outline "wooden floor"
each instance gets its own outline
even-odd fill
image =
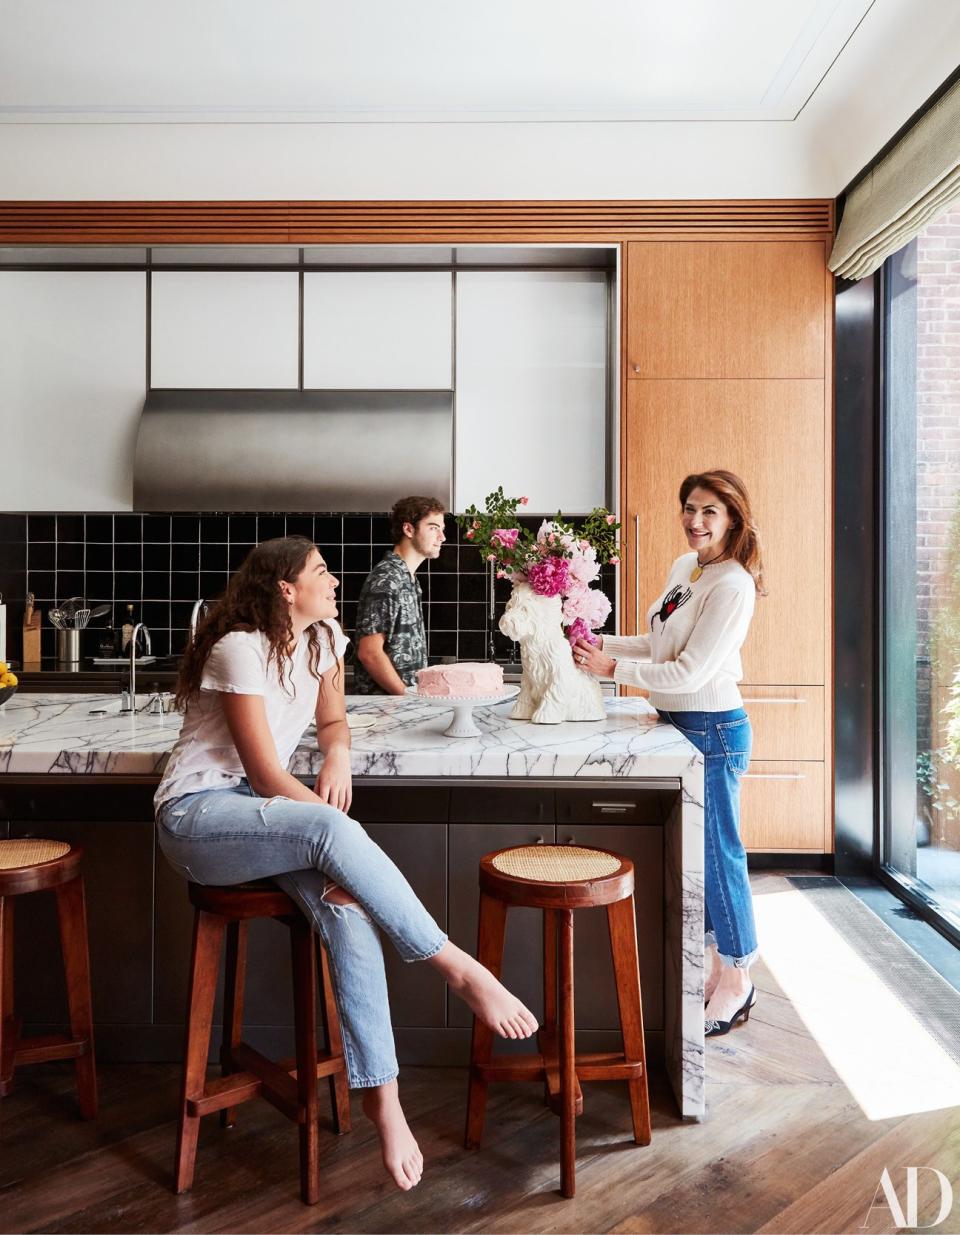
[[[950,1178],[957,1196],[952,1213],[935,1231],[960,1232],[960,1112],[957,1108],[869,1121],[763,965],[754,970],[760,998],[749,1025],[708,1044],[708,1121],[683,1125],[664,1080],[653,1078],[653,1144],[644,1150],[632,1144],[627,1096],[616,1084],[588,1086],[578,1130],[578,1193],[570,1202],[558,1197],[558,1122],[542,1105],[539,1087],[493,1087],[484,1150],[467,1154],[461,1147],[466,1079],[462,1069],[407,1069],[401,1077],[405,1106],[427,1161],[423,1183],[410,1194],[399,1194],[382,1173],[376,1143],[355,1102],[355,1131],[340,1139],[330,1132],[324,1086],[323,1199],[314,1209],[299,1204],[296,1129],[263,1102],[245,1105],[236,1128],[222,1132],[215,1116],[203,1124],[194,1191],[177,1198],[170,1191],[178,1069],[170,1064],[101,1067],[101,1116],[94,1126],[78,1121],[69,1066],[49,1065],[20,1071],[16,1091],[0,1104],[0,1228],[3,1232],[332,1231],[357,1232],[878,1232],[895,1230],[889,1208],[870,1208],[885,1166],[905,1203],[904,1167],[933,1165]],[[921,1183],[921,1223],[932,1219],[928,1175]]]

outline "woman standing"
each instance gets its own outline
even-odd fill
[[[188,879],[209,885],[228,885],[270,877],[295,898],[320,935],[327,950],[341,1024],[349,1083],[364,1090],[363,1109],[379,1131],[385,1167],[402,1190],[419,1183],[424,1161],[399,1104],[396,1060],[378,927],[407,961],[427,960],[488,1027],[508,1038],[528,1038],[537,1028],[534,1016],[481,965],[449,941],[418,899],[396,866],[348,814],[352,795],[342,656],[347,641],[335,619],[337,583],[313,543],[294,535],[256,545],[200,626],[183,659],[177,697],[186,714],[155,799],[160,847],[173,866]],[[323,765],[312,790],[285,769],[311,719],[315,721]]]
[[[686,477],[680,488],[680,518],[691,551],[674,561],[664,590],[647,612],[649,634],[632,638],[604,638],[595,646],[580,640],[573,652],[578,663],[589,672],[648,690],[652,705],[702,752],[705,758],[705,865],[706,1035],[724,1035],[741,1020],[746,1021],[757,997],[748,972],[758,953],[746,858],[739,832],[739,780],[749,765],[752,730],[737,686],[742,677],[740,650],[749,629],[756,596],[764,594],[759,540],[744,482],[728,471],[717,470]]]

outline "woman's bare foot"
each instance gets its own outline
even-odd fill
[[[749,970],[729,965],[723,965],[719,979],[705,1011],[705,1018],[720,1021],[729,1021],[745,1002],[751,990],[751,981],[749,975]]]
[[[533,1035],[539,1027],[536,1019],[523,1003],[496,979],[491,972],[463,950],[449,942],[429,961],[442,973],[451,989],[459,996],[485,1025],[505,1038],[524,1039]]]
[[[704,995],[705,1003],[709,1002],[716,988],[721,976],[723,968],[718,949],[716,945],[706,945],[705,950],[705,964]]]
[[[362,1110],[375,1126],[379,1135],[384,1166],[401,1190],[409,1190],[419,1183],[423,1170],[423,1159],[422,1154],[405,1118],[400,1102],[397,1082],[393,1081],[381,1086],[365,1090],[362,1099]]]

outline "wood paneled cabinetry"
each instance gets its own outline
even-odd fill
[[[831,606],[830,504],[832,432],[830,365],[832,329],[831,280],[826,270],[827,241],[638,242],[628,245],[622,482],[628,548],[622,628],[626,634],[645,629],[646,610],[659,594],[672,561],[687,549],[678,521],[678,487],[685,474],[721,467],[742,475],[751,495],[762,540],[768,596],[759,599],[744,651],[744,694],[755,731],[754,761],[743,789],[743,835],[748,847],[761,850],[829,850]]]

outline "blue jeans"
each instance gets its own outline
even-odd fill
[[[202,791],[165,802],[157,813],[159,846],[168,860],[187,879],[206,885],[230,885],[270,877],[296,901],[318,933],[326,949],[342,1031],[348,1078],[352,1088],[383,1085],[398,1075],[379,926],[406,962],[427,959],[439,952],[448,939],[413,892],[402,873],[356,821],[334,807],[280,797],[256,798],[246,781],[233,788]],[[325,892],[336,885],[350,893],[359,903],[345,906],[327,902]]]
[[[674,725],[704,756],[705,943],[716,945],[723,963],[746,969],[756,958],[758,950],[746,855],[740,836],[740,777],[747,771],[752,743],[752,730],[746,712],[741,708],[723,712],[658,712],[662,719]]]

